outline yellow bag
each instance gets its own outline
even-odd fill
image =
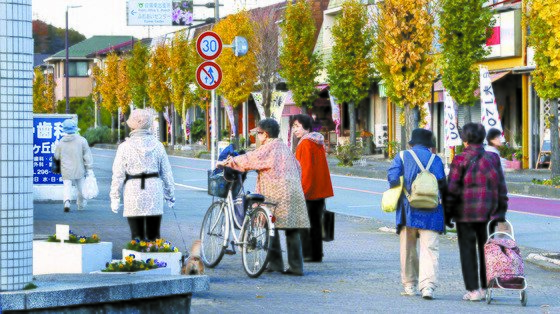
[[[403,182],[403,176],[401,176],[400,179],[400,185],[394,187],[389,189],[383,193],[381,204],[381,207],[384,212],[395,212],[398,204],[398,202],[402,192]]]

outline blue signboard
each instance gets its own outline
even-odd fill
[[[54,149],[64,134],[62,131],[62,122],[69,118],[76,118],[76,115],[40,114],[35,114],[33,120],[33,184],[55,184],[62,185],[62,180],[61,175],[51,173],[51,167],[53,160]]]

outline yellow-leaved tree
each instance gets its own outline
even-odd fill
[[[172,92],[171,97],[174,109],[179,112],[183,122],[187,118],[186,113],[188,109],[196,104],[199,96],[196,86],[196,79],[195,74],[197,66],[201,63],[202,59],[198,54],[196,50],[196,42],[188,40],[187,35],[183,32],[176,32],[170,50],[170,66],[171,86]],[[177,126],[174,120],[174,130]],[[174,137],[179,132],[173,132]],[[174,144],[175,139],[172,140]]]
[[[104,63],[103,73],[101,76],[100,90],[102,102],[101,103],[104,108],[111,114],[111,130],[113,135],[115,117],[118,111],[118,105],[117,92],[116,92],[119,87],[119,58],[114,52],[110,52],[107,56]]]
[[[45,81],[45,77],[41,69],[38,67],[34,69],[33,86],[33,113],[44,113],[48,112],[46,108],[47,106],[47,102],[45,97],[46,85]]]
[[[435,62],[432,52],[432,45],[434,37],[434,16],[429,12],[435,12],[434,8],[429,7],[434,2],[430,0],[386,0],[379,4],[379,9],[374,16],[374,61],[375,67],[385,82],[388,98],[404,110],[399,120],[405,126],[407,138],[410,138],[413,129],[418,127],[419,120],[418,109],[430,96],[432,83],[435,73]]]
[[[148,88],[147,92],[150,99],[151,104],[155,111],[162,112],[165,106],[169,105],[171,101],[171,92],[169,80],[169,65],[170,61],[169,56],[169,47],[163,43],[156,46],[150,57],[149,65],[147,70],[148,76]]]
[[[558,17],[560,16],[560,3],[556,0],[526,0],[524,4],[526,13],[524,21],[529,27],[531,31],[528,37],[529,45],[534,48],[534,59],[536,67],[532,74],[533,82],[536,91],[539,97],[549,101],[550,105],[550,116],[548,117],[550,130],[551,142],[551,148],[552,178],[560,175],[560,160],[558,124],[558,98],[560,98],[560,25]]]
[[[118,107],[120,110],[123,119],[124,121],[126,116],[130,109],[131,97],[129,79],[127,67],[128,59],[124,57],[120,57],[118,65],[118,82],[116,93]],[[121,121],[121,117],[119,116],[118,126],[120,133],[120,128],[123,121]],[[125,123],[125,125],[125,131],[127,128]]]
[[[52,72],[48,72],[45,77],[45,80],[46,88],[44,93],[46,101],[46,112],[56,113],[56,102],[55,93],[56,83],[54,79],[54,76]]]
[[[216,61],[222,69],[223,75],[221,85],[217,88],[217,93],[222,96],[235,108],[247,100],[253,90],[257,80],[257,68],[255,56],[258,47],[255,43],[253,30],[253,26],[247,11],[243,10],[235,14],[230,15],[223,19],[214,27],[214,31],[220,36],[222,41],[226,44],[232,43],[235,36],[241,36],[247,39],[249,47],[247,54],[243,56],[235,56],[231,49],[224,49]],[[234,110],[234,119],[235,129],[238,129],[238,111]],[[238,144],[238,132],[236,132],[234,142]]]
[[[99,105],[101,102],[101,92],[103,81],[103,70],[99,67],[97,63],[94,63],[92,67],[92,71],[93,85],[92,92],[91,96],[95,106],[94,111],[95,118],[94,119],[94,126],[95,128],[99,127],[100,121],[100,114]]]

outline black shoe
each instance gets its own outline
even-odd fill
[[[304,276],[303,272],[295,272],[289,268],[284,271],[283,270],[283,274],[287,275],[298,276]]]
[[[64,207],[64,212],[66,212],[66,213],[70,211],[70,208],[68,207]]]
[[[64,203],[64,212],[69,212],[70,210],[70,202],[69,200],[65,200]]]

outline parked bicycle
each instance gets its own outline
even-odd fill
[[[249,277],[256,278],[264,271],[268,261],[268,254],[270,250],[274,233],[274,226],[275,218],[273,214],[276,205],[265,201],[265,196],[258,194],[246,194],[243,185],[246,174],[225,167],[222,173],[214,175],[209,174],[208,183],[208,193],[219,198],[219,199],[211,204],[204,217],[200,233],[203,263],[210,268],[216,267],[220,262],[225,254],[236,254],[235,246],[239,247],[241,251],[243,268]],[[236,200],[241,200],[241,209],[244,214],[244,218],[236,216],[236,205],[234,201],[234,196]]]

